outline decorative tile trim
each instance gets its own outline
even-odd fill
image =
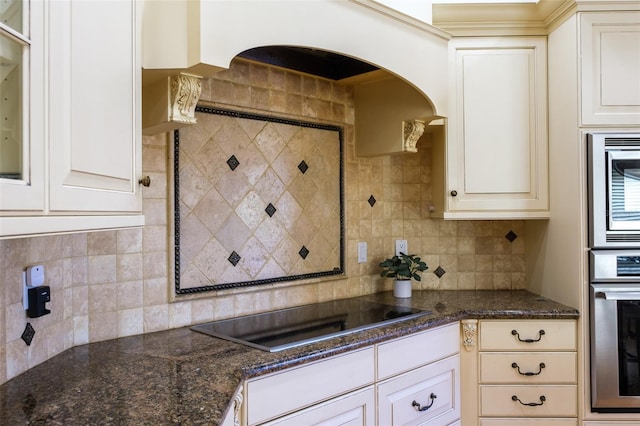
[[[269,217],[273,217],[273,216],[277,210],[273,204],[271,203],[269,203],[267,207],[266,206],[265,211]]]
[[[440,266],[439,266],[432,272],[439,278],[440,278],[447,272]]]
[[[369,205],[372,207],[375,205],[376,201],[375,197],[372,195],[371,195],[368,200]]]
[[[510,230],[505,236],[505,238],[511,242],[513,242],[518,236],[514,232]]]
[[[34,329],[30,323],[27,323],[23,332],[21,336],[21,338],[26,344],[28,347],[31,344],[35,334],[35,330]]]
[[[309,167],[305,161],[303,160],[299,163],[298,168],[302,174],[305,174]]]
[[[249,113],[239,111],[198,105],[194,111],[205,113],[298,126],[337,132],[339,145],[339,194],[340,210],[339,214],[340,228],[340,242],[339,265],[331,270],[259,280],[201,286],[184,288],[180,287],[180,203],[178,202],[180,193],[179,164],[180,134],[179,130],[174,131],[174,165],[173,169],[174,175],[174,253],[174,286],[176,295],[190,294],[236,288],[262,285],[279,282],[285,282],[345,274],[345,221],[344,208],[345,202],[344,195],[344,131],[342,127],[312,122],[294,120],[273,116]]]
[[[239,162],[235,155],[232,155],[226,162],[230,169],[233,171],[238,167],[240,163]]]

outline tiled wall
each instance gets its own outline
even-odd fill
[[[327,81],[246,63],[241,63],[204,83],[203,99],[256,111],[278,113],[286,116],[318,119],[345,126],[347,278],[322,281],[273,284],[254,289],[237,289],[170,301],[167,189],[168,142],[165,135],[143,138],[143,169],[152,179],[152,187],[143,189],[145,228],[0,241],[0,384],[74,345],[177,327],[210,320],[289,306],[360,295],[390,289],[392,282],[380,278],[377,262],[393,253],[393,240],[401,237],[408,240],[409,251],[423,255],[430,267],[416,288],[431,289],[496,289],[525,288],[524,224],[520,221],[444,221],[427,218],[430,197],[430,142],[420,141],[418,154],[367,158],[354,157],[352,90]],[[20,337],[28,320],[21,306],[21,274],[25,266],[44,263],[46,270],[46,284],[51,286],[51,315],[29,320],[37,332],[30,347]],[[357,264],[357,244],[360,240],[368,243],[368,263]],[[511,241],[505,237],[510,230],[517,236]],[[440,278],[433,272],[439,267],[445,272]]]

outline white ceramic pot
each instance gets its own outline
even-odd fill
[[[411,280],[394,280],[394,297],[399,298],[410,298],[412,294],[412,284]]]

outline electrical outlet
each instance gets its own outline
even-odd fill
[[[407,240],[396,240],[395,243],[396,255],[400,255],[400,253],[409,254],[408,251],[408,245]]]
[[[365,263],[367,260],[367,243],[365,242],[358,242],[358,263]]]

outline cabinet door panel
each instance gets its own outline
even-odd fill
[[[621,12],[617,13],[582,13],[581,18],[581,58],[582,80],[582,125],[605,125],[609,124],[630,125],[640,124],[640,51],[640,12]]]
[[[456,375],[459,367],[459,357],[455,356],[428,365],[389,380],[378,385],[379,424],[384,425],[408,425],[447,424],[458,419],[460,414],[459,392]],[[416,402],[420,406],[415,406]]]
[[[138,1],[92,1],[66,0],[51,3],[50,53],[50,160],[50,207],[52,211],[100,211],[137,212],[141,210],[141,199],[137,180],[141,165],[140,96],[140,72],[138,46]]]
[[[331,400],[326,403],[315,406],[265,424],[265,426],[298,426],[303,425],[326,426],[373,426],[375,423],[375,393],[372,386],[364,390]]]
[[[548,214],[548,195],[546,93],[546,41],[541,38],[497,38],[463,39],[451,41],[451,67],[454,71],[451,80],[451,91],[456,108],[448,122],[445,218],[542,217]]]

